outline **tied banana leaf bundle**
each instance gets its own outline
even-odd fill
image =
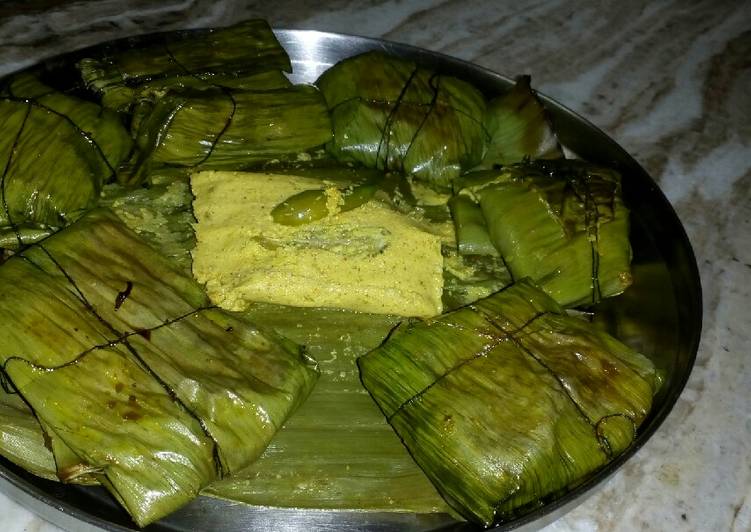
[[[4,288],[0,296],[0,354],[6,389],[20,396],[44,429],[54,460],[56,477],[65,482],[97,480],[107,488],[141,527],[184,505],[209,483],[241,470],[257,458],[279,428],[310,391],[318,373],[296,346],[272,332],[262,331],[243,318],[211,307],[200,285],[173,269],[172,263],[147,246],[108,210],[94,210],[66,229],[12,257],[0,269],[0,282]],[[15,461],[40,462],[38,445]],[[49,468],[49,462],[34,465],[37,470]]]
[[[519,162],[525,159],[555,159],[563,157],[563,153],[546,114],[544,107],[531,87],[529,76],[521,76],[510,91],[492,100],[488,105],[484,124],[490,138],[482,161],[477,169],[488,168]]]
[[[171,89],[219,87],[253,89],[268,89],[288,86],[289,82],[282,73],[292,71],[288,55],[278,42],[266,21],[254,19],[226,28],[210,30],[201,34],[183,34],[176,40],[172,39],[100,58],[88,58],[81,61],[78,66],[86,85],[102,95],[103,105],[119,111],[126,111],[141,98],[153,97]]]
[[[129,154],[132,142],[117,114],[96,104],[63,94],[44,85],[30,74],[20,74],[9,81],[0,91],[0,214],[0,247],[16,249],[47,236],[57,228],[67,225],[85,210],[95,206],[104,182],[115,174],[115,169]]]
[[[620,294],[631,284],[632,277],[630,272],[631,250],[629,239],[629,211],[622,201],[620,174],[613,170],[576,160],[543,161],[539,160],[504,167],[500,170],[476,172],[464,175],[454,184],[460,195],[467,195],[478,202],[487,228],[477,223],[468,228],[461,225],[462,217],[455,217],[460,248],[486,248],[488,238],[500,253],[514,279],[530,278],[536,282],[561,305],[568,306],[595,304],[603,298]]]
[[[648,414],[661,380],[651,361],[603,332],[590,328],[586,322],[565,315],[556,302],[529,282],[523,280],[488,298],[432,320],[400,326],[381,346],[358,360],[363,383],[417,462],[449,504],[467,519],[489,526],[562,489],[570,487],[625,450],[635,438],[636,430]]]
[[[332,116],[334,137],[327,147],[330,154],[338,160],[362,163],[368,167],[411,174],[438,188],[448,188],[453,179],[482,161],[486,139],[483,122],[486,105],[483,95],[469,83],[419,67],[413,62],[374,52],[370,52],[343,61],[326,71],[316,83],[322,92]]]
[[[555,159],[563,155],[543,106],[531,88],[529,76],[522,76],[511,90],[487,103],[479,91],[466,82],[419,67],[415,63],[374,52],[369,52],[341,62],[324,73],[317,82],[331,111],[334,128],[334,140],[327,145],[329,153],[338,160],[359,162],[369,167],[413,175],[437,189],[446,189],[454,178],[471,169],[485,169],[533,158]]]
[[[122,172],[118,177],[128,185],[143,182],[150,171],[161,165],[241,168],[286,155],[300,153],[325,144],[331,137],[331,122],[322,96],[315,87],[301,85],[288,88],[259,91],[232,91],[215,89],[196,92],[169,93],[159,99],[150,114],[140,122],[135,141],[140,152],[132,172]]]

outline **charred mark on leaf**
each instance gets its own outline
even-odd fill
[[[119,309],[129,296],[131,292],[134,284],[130,281],[126,281],[126,288],[118,293],[115,300],[114,307],[115,311],[119,310]]]
[[[52,446],[52,440],[47,431],[43,429],[41,432],[42,432],[43,441],[45,448],[49,450],[50,451],[52,451],[53,447]],[[36,416],[36,414],[34,411],[34,415]]]

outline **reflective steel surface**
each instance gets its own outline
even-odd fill
[[[596,320],[625,342],[653,359],[667,377],[652,412],[641,428],[633,446],[607,466],[567,493],[514,520],[500,525],[500,529],[535,529],[550,523],[581,502],[638,450],[655,432],[670,411],[688,379],[697,351],[701,326],[701,287],[693,251],[678,217],[656,184],[632,158],[610,138],[584,119],[556,102],[542,96],[562,143],[583,158],[614,167],[621,171],[626,204],[632,209],[633,285],[623,296],[601,303]],[[428,515],[259,508],[201,496],[186,507],[147,528],[155,531],[220,530],[228,532],[253,529],[298,530],[328,529],[347,530],[384,530],[473,529],[471,525],[457,522],[445,514]],[[327,68],[339,60],[365,51],[378,50],[412,59],[424,65],[469,81],[490,96],[503,91],[513,83],[510,79],[462,61],[414,47],[373,39],[314,31],[278,30],[277,36],[292,58],[294,82],[312,82]],[[36,478],[0,457],[0,489],[53,523],[70,530],[90,530],[99,527],[111,530],[128,530],[136,528],[128,516],[102,488],[67,486]],[[76,82],[73,64],[78,58],[97,53],[98,46],[46,61],[41,67],[44,75],[57,80],[56,85]],[[162,38],[155,35],[117,41],[104,45],[118,49]]]

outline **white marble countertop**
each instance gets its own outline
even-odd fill
[[[456,56],[508,75],[531,73],[535,87],[591,119],[636,157],[662,187],[683,221],[698,259],[704,292],[704,328],[697,362],[684,393],[659,431],[601,490],[547,529],[551,531],[670,530],[751,530],[751,290],[751,42],[751,9],[741,1],[574,2],[555,1],[491,2],[483,0],[396,0],[359,2],[354,0],[247,2],[200,0],[120,0],[86,1],[37,0],[0,3],[0,75],[55,54],[125,35],[180,28],[224,25],[251,17],[264,17],[277,27],[316,29],[387,38]],[[0,530],[52,531],[59,530],[0,494]]]

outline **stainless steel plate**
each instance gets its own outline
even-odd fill
[[[702,310],[700,282],[696,262],[684,229],[672,208],[653,180],[620,146],[586,120],[554,101],[542,96],[562,143],[585,159],[615,167],[623,173],[625,201],[632,211],[632,233],[634,285],[621,297],[604,302],[598,309],[598,316],[620,339],[651,357],[666,376],[666,382],[657,398],[652,412],[641,428],[633,446],[615,460],[577,487],[500,527],[504,530],[520,527],[537,528],[554,520],[579,503],[638,450],[655,432],[670,411],[686,383],[695,359],[700,335]],[[146,529],[155,531],[220,530],[227,532],[255,529],[294,530],[333,529],[353,530],[470,529],[471,525],[458,523],[445,514],[430,515],[258,508],[205,497],[201,497],[184,508]],[[341,59],[367,51],[376,50],[412,59],[422,64],[469,81],[491,96],[510,87],[512,80],[471,64],[422,49],[375,39],[312,31],[277,30],[277,36],[292,58],[294,82],[312,82],[327,68]],[[103,488],[67,486],[36,478],[0,457],[0,490],[59,526],[75,531],[99,527],[111,530],[131,530],[135,525]],[[58,87],[74,86],[77,79],[73,63],[82,57],[100,53],[102,48],[121,49],[162,39],[165,33],[116,41],[49,60],[36,68]]]

